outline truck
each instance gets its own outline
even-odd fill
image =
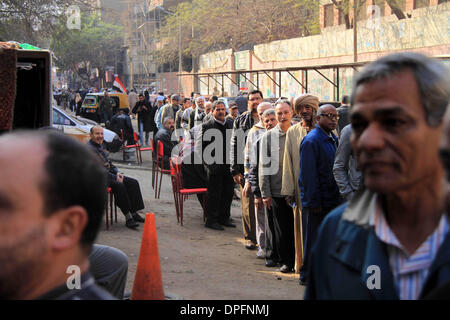
[[[19,129],[36,129],[48,127],[56,128],[77,139],[84,142],[89,139],[88,125],[76,127],[76,121],[67,116],[67,126],[54,123],[53,116],[58,111],[56,107],[52,106],[52,83],[51,79],[52,61],[52,51],[44,50],[25,44],[20,44],[13,42],[0,42],[0,134]],[[117,134],[108,130],[108,134],[105,133],[107,149],[112,152],[118,152],[123,143]],[[90,126],[96,124],[91,122]]]
[[[15,43],[4,43],[0,42],[0,133],[18,129],[35,129],[43,127],[48,127],[52,125],[52,114],[51,103],[52,99],[51,90],[51,75],[52,55],[50,51],[46,50],[25,50]]]

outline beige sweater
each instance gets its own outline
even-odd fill
[[[300,147],[302,140],[306,135],[307,133],[306,129],[302,127],[301,123],[299,123],[289,128],[286,134],[286,138],[284,156],[283,162],[282,185],[281,194],[284,196],[295,196],[295,200],[297,204],[300,204],[300,192],[298,183],[298,179],[300,168]]]

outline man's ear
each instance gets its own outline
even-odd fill
[[[54,213],[49,217],[48,232],[50,246],[52,250],[57,250],[57,251],[69,249],[79,244],[83,232],[88,222],[88,215],[85,209],[80,206],[71,206],[73,207],[66,208]]]

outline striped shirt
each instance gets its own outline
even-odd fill
[[[387,245],[387,249],[390,266],[394,277],[395,285],[398,295],[401,300],[417,300],[426,281],[429,269],[433,261],[449,230],[449,223],[445,214],[442,215],[439,224],[435,230],[413,254],[409,255],[390,228],[387,222],[379,201],[377,201],[375,210],[370,219],[370,225],[374,226],[375,232],[378,238]]]

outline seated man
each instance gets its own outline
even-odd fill
[[[138,181],[132,178],[124,176],[123,174],[118,172],[118,170],[109,159],[103,147],[104,138],[102,126],[93,126],[90,134],[91,138],[88,144],[95,151],[108,173],[108,186],[111,187],[117,205],[125,216],[126,218],[126,226],[129,228],[134,228],[138,226],[138,222],[146,222],[136,211],[144,209],[144,205]]]
[[[183,143],[183,149],[179,156],[182,156],[181,171],[183,186],[183,188],[195,189],[200,188],[207,188],[206,173],[202,161],[202,159],[200,155],[194,152],[195,138],[195,134],[198,133],[199,126],[190,129],[190,134]],[[197,198],[202,206],[204,202],[204,194],[197,194]]]
[[[118,114],[114,115],[111,120],[110,123],[110,127],[109,129],[113,131],[121,138],[122,138],[121,133],[121,129],[123,132],[124,140],[127,141],[127,145],[133,145],[134,143],[134,129],[133,129],[130,117],[128,114],[128,109],[126,113],[125,113],[124,109],[119,109],[119,110]]]
[[[90,265],[88,257],[102,222],[106,199],[106,179],[104,171],[91,151],[76,140],[53,131],[26,131],[18,133],[6,134],[0,137],[0,213],[2,220],[0,231],[0,299],[42,299],[79,300],[114,299],[109,293],[97,286],[89,271]]]
[[[155,158],[156,156],[158,142],[161,141],[163,145],[164,156],[163,157],[163,169],[168,170],[170,169],[170,165],[169,160],[171,156],[172,150],[177,144],[176,139],[172,141],[172,134],[174,130],[174,119],[169,117],[165,117],[163,121],[163,125],[160,130],[156,133],[154,140],[154,148],[155,146],[154,154]]]

